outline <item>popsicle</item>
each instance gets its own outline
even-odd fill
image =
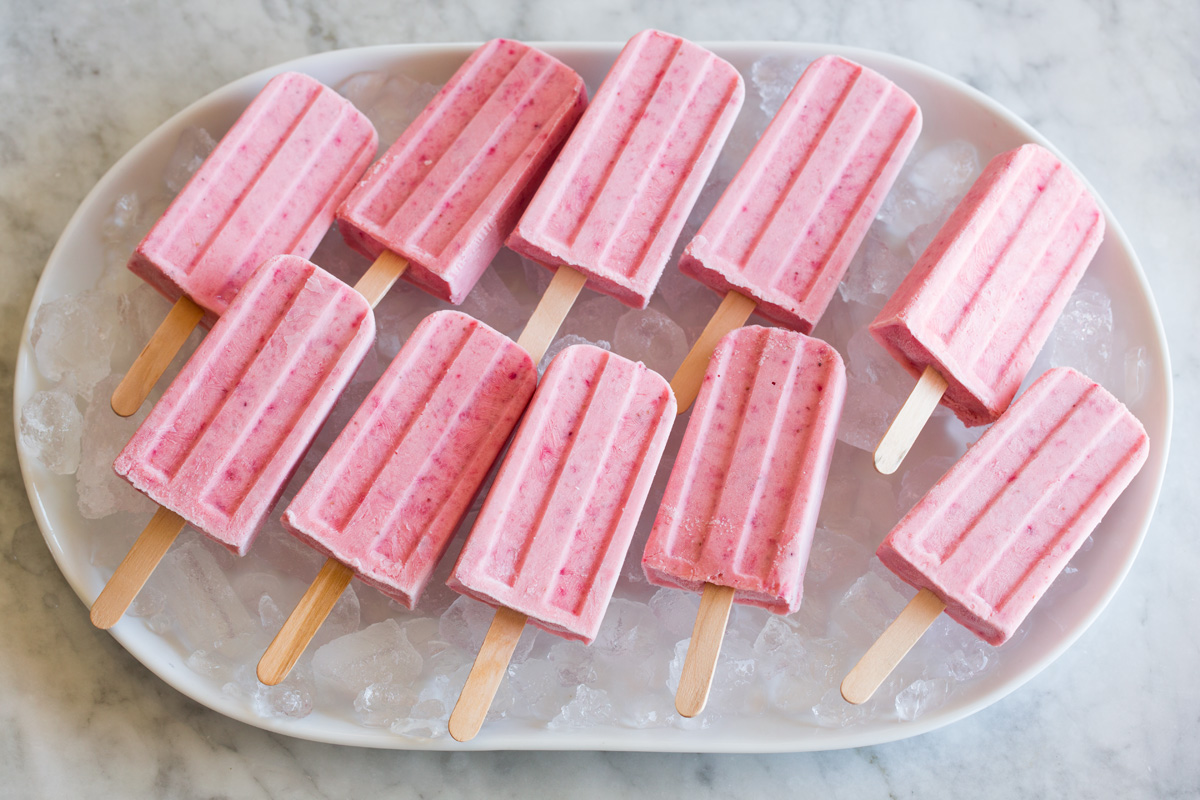
[[[867,700],[942,610],[993,646],[1007,641],[1145,462],[1150,444],[1141,423],[1109,392],[1072,368],[1055,368],[1037,379],[888,535],[876,553],[884,564],[920,592],[842,683],[842,695],[851,703]]]
[[[287,530],[329,557],[325,567],[263,657],[258,670],[261,681],[272,686],[284,678],[354,575],[410,608],[415,605],[488,472],[532,396],[538,378],[533,361],[508,338],[463,313],[442,310],[422,321],[285,511],[282,522]]]
[[[189,523],[237,554],[244,554],[347,382],[374,341],[374,317],[365,298],[315,265],[294,255],[269,258],[243,287],[115,461],[113,470],[162,506],[92,607],[92,621],[104,629],[116,623],[183,526]]]
[[[565,348],[547,368],[448,582],[453,589],[499,608],[450,720],[450,733],[461,742],[477,734],[526,621],[568,639],[590,643],[597,634],[675,416],[675,401],[665,380],[642,365],[594,347],[584,345]]]
[[[508,247],[555,272],[554,279],[518,342],[537,359],[543,354],[584,283],[629,305],[644,308],[656,286],[671,251],[745,99],[742,78],[732,66],[705,49],[679,37],[649,29],[630,38],[507,241]]]
[[[495,39],[477,48],[408,128],[371,169],[338,210],[338,226],[349,246],[380,263],[375,266],[393,280],[401,274],[436,297],[456,304],[462,301],[499,250],[587,104],[583,80],[571,69],[540,50],[512,40]]]
[[[676,698],[680,715],[694,717],[705,705],[731,602],[737,601],[784,615],[799,609],[804,575],[846,391],[845,369],[837,351],[822,341],[782,329],[751,326],[732,331],[720,341],[711,359],[642,559],[644,571],[650,583],[704,593]]]
[[[921,112],[913,99],[885,77],[842,57],[823,56],[809,65],[751,153],[681,256],[679,269],[723,295],[725,299],[672,380],[681,413],[691,406],[716,343],[729,331],[743,324],[753,312],[807,335],[825,309],[918,136],[921,126]]]
[[[880,472],[894,472],[940,400],[968,426],[990,424],[1007,408],[1104,236],[1104,215],[1084,184],[1050,152],[1032,143],[994,157],[870,326],[871,334],[919,383],[876,450],[875,463]]]
[[[336,209],[375,155],[378,136],[368,119],[334,91],[304,74],[289,72],[273,77],[237,120],[136,249],[127,266],[176,304],[113,394],[112,405],[115,412],[126,417],[136,412],[198,321],[211,326],[262,262],[273,255],[288,254],[308,258],[332,224]]]

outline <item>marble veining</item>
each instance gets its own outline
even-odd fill
[[[6,797],[377,797],[678,796],[959,797],[965,785],[975,797],[1193,797],[1200,793],[1200,756],[1196,748],[1200,707],[1200,643],[1194,609],[1200,604],[1197,474],[1191,450],[1200,440],[1192,410],[1200,399],[1200,272],[1195,265],[1200,246],[1200,51],[1200,5],[1191,0],[1034,3],[857,2],[760,0],[641,3],[605,0],[575,6],[549,1],[406,3],[263,0],[179,6],[138,0],[120,5],[51,0],[37,5],[6,0],[0,17],[0,286],[0,409],[12,420],[13,371],[20,331],[37,279],[65,223],[94,183],[119,157],[173,112],[236,77],[307,53],[372,44],[478,40],[499,35],[536,40],[621,40],[652,25],[698,40],[752,39],[842,43],[897,53],[944,71],[996,98],[1047,135],[1093,184],[1122,223],[1142,260],[1172,347],[1177,413],[1172,461],[1148,539],[1121,590],[1090,630],[1050,668],[998,704],[943,730],[905,741],[852,751],[772,756],[669,755],[602,753],[431,753],[376,751],[310,743],[266,733],[203,708],[160,681],[88,621],[86,611],[55,566],[35,525],[17,466],[13,427],[0,427],[0,794]]]

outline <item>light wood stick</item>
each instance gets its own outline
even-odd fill
[[[690,407],[698,394],[706,369],[719,340],[728,333],[744,324],[757,305],[756,301],[738,292],[730,290],[727,294],[676,372],[671,382],[677,403],[677,413],[682,414]]]
[[[310,586],[267,649],[258,664],[257,673],[259,679],[264,685],[274,686],[284,680],[325,620],[353,577],[353,570],[331,557],[326,562]]]
[[[948,384],[945,378],[932,366],[927,365],[916,385],[877,447],[874,454],[874,463],[878,473],[893,474],[906,456],[947,389]]]
[[[449,732],[456,741],[465,742],[477,735],[491,705],[500,682],[506,671],[527,619],[526,615],[511,609],[501,607],[497,611],[449,720]]]
[[[384,250],[353,288],[364,296],[373,308],[380,302],[394,283],[401,277],[408,267],[409,262],[403,257],[390,251]]]
[[[570,310],[586,282],[586,276],[571,267],[558,266],[550,283],[518,339],[517,344],[529,353],[535,365],[539,363],[553,340],[563,320]]]
[[[700,713],[706,705],[715,669],[734,596],[734,588],[706,583],[703,592],[676,695],[676,709],[682,716],[690,718]]]
[[[936,595],[926,589],[921,589],[864,655],[843,681],[841,685],[841,693],[844,699],[853,704],[860,704],[867,701],[946,607]]]
[[[134,544],[92,606],[90,614],[91,620],[96,627],[107,630],[118,622],[185,525],[185,520],[177,514],[161,506]]]
[[[123,417],[131,416],[138,410],[196,326],[204,316],[204,310],[187,296],[182,296],[174,305],[114,391],[110,403],[114,412]]]

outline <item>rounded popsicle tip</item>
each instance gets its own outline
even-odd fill
[[[840,686],[840,694],[846,702],[856,705],[861,705],[871,698],[879,684],[871,681],[863,681],[856,667],[843,681]]]

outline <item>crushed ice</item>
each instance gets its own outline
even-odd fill
[[[836,691],[839,680],[913,593],[873,559],[873,549],[888,528],[944,473],[974,436],[940,415],[943,441],[890,479],[874,474],[867,455],[913,383],[864,330],[981,169],[979,155],[969,142],[952,141],[922,148],[909,159],[816,332],[842,352],[851,384],[798,614],[786,618],[738,606],[731,616],[708,709],[698,720],[678,717],[672,699],[698,607],[698,595],[646,585],[632,555],[597,640],[591,647],[526,628],[492,709],[491,718],[511,717],[558,731],[594,726],[704,728],[725,717],[780,713],[800,724],[828,727],[879,719],[913,720],[934,710],[1002,661],[1004,655],[947,620],[941,619],[871,702],[859,708],[846,704]],[[254,664],[324,560],[271,521],[248,557],[239,559],[192,532],[172,549],[130,610],[153,632],[175,644],[189,667],[264,716],[298,718],[317,710],[410,737],[440,737],[492,615],[493,610],[444,588],[456,543],[416,612],[409,612],[370,588],[351,586],[287,680],[278,687],[263,687],[254,677]],[[93,530],[92,563],[106,573],[114,568],[153,509],[150,502],[111,473],[111,462],[153,403],[127,421],[111,415],[106,402],[121,375],[168,310],[168,304],[124,269],[129,252],[214,145],[206,130],[188,128],[167,163],[161,194],[120,196],[103,224],[103,269],[95,288],[52,299],[37,310],[30,343],[42,384],[20,410],[20,444],[25,454],[76,485],[79,509]],[[720,301],[716,294],[679,273],[671,262],[648,309],[632,310],[599,294],[584,291],[542,364],[567,345],[585,342],[626,355],[670,376]],[[1075,366],[1137,400],[1151,368],[1145,348],[1130,348],[1115,334],[1111,299],[1089,275],[1077,290],[1033,371],[1062,363]],[[280,503],[282,507],[419,321],[445,304],[402,282],[380,303],[378,344]],[[689,238],[806,64],[771,55],[753,65],[747,109],[684,232]],[[552,276],[548,270],[504,250],[465,302],[462,310],[515,337]],[[383,73],[362,73],[337,87],[371,116],[386,148],[439,87]],[[331,231],[313,258],[339,276],[352,281],[367,265]],[[643,542],[665,482],[658,480],[637,534]],[[196,333],[168,374],[169,380],[202,336]],[[671,464],[681,437],[673,435],[663,465]]]

